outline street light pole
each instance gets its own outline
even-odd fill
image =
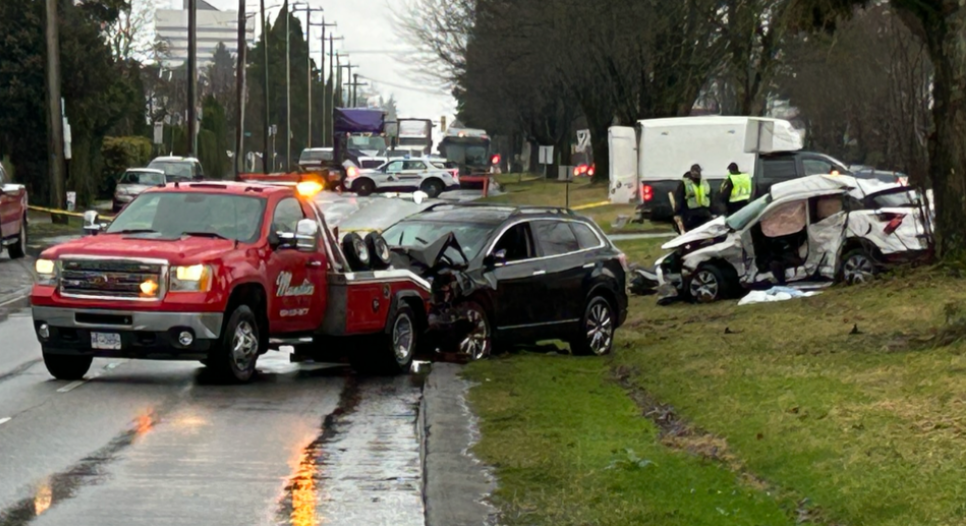
[[[235,181],[239,180],[240,173],[244,170],[244,120],[245,114],[244,110],[245,102],[246,80],[245,76],[247,47],[246,34],[246,0],[239,0],[238,27],[238,44],[236,73],[237,121],[235,157]]]
[[[285,80],[286,88],[286,122],[285,126],[286,136],[286,162],[285,169],[290,171],[291,157],[291,73],[290,60],[291,56],[290,49],[290,24],[291,14],[289,10],[289,1],[285,0],[284,8],[286,16],[285,24],[286,76]]]
[[[197,90],[197,0],[187,0],[188,10],[188,69],[187,73],[188,77],[187,95],[188,101],[187,109],[189,153],[193,157],[197,157],[197,110],[196,106]]]
[[[270,108],[269,85],[269,75],[268,71],[269,65],[268,38],[266,18],[265,0],[260,0],[262,36],[263,41],[264,63],[264,74],[263,78],[264,86],[264,96],[263,151],[263,173],[269,173],[268,167],[269,151]],[[274,157],[272,160],[274,170]]]

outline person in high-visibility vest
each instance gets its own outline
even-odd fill
[[[695,163],[684,175],[675,193],[675,215],[681,218],[685,230],[689,231],[709,221],[713,216],[711,211],[712,197],[712,189],[707,180],[702,177],[702,168]]]
[[[721,185],[719,194],[722,202],[721,208],[725,211],[727,215],[731,215],[737,212],[750,202],[753,191],[753,181],[751,175],[740,171],[737,164],[733,162],[728,166],[728,175]]]

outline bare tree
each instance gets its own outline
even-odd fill
[[[465,72],[468,41],[476,21],[476,8],[477,0],[406,0],[393,9],[398,36],[415,48],[416,54],[407,53],[403,60],[417,66],[417,72],[437,81],[441,81],[447,85],[454,85],[458,78]]]
[[[157,6],[156,0],[130,0],[115,21],[107,25],[104,29],[113,54],[114,58],[120,60],[136,59],[142,61],[150,57],[155,46],[154,36],[152,30],[152,22]]]

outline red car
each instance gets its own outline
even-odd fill
[[[13,184],[3,168],[0,164],[0,249],[5,248],[12,259],[24,258],[27,240],[27,220],[28,198],[25,186]]]
[[[58,379],[79,379],[87,373],[94,357],[200,361],[227,381],[246,382],[253,376],[257,357],[281,346],[294,346],[293,361],[340,353],[363,372],[396,373],[408,371],[425,325],[431,284],[409,270],[392,268],[389,247],[379,235],[349,236],[339,244],[310,195],[322,188],[316,181],[289,186],[226,182],[185,182],[149,189],[138,196],[108,225],[99,223],[96,212],[85,213],[85,229],[90,235],[47,249],[36,262],[38,280],[31,293],[32,317],[48,371]]]

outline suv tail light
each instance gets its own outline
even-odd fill
[[[587,171],[587,174],[590,176],[594,176],[595,172],[595,165],[591,165]]]
[[[643,184],[641,186],[641,201],[646,202],[653,200],[653,187],[649,185]]]
[[[881,212],[877,214],[879,220],[887,223],[884,229],[884,233],[888,234],[892,234],[900,227],[904,220],[906,214],[886,212]]]

